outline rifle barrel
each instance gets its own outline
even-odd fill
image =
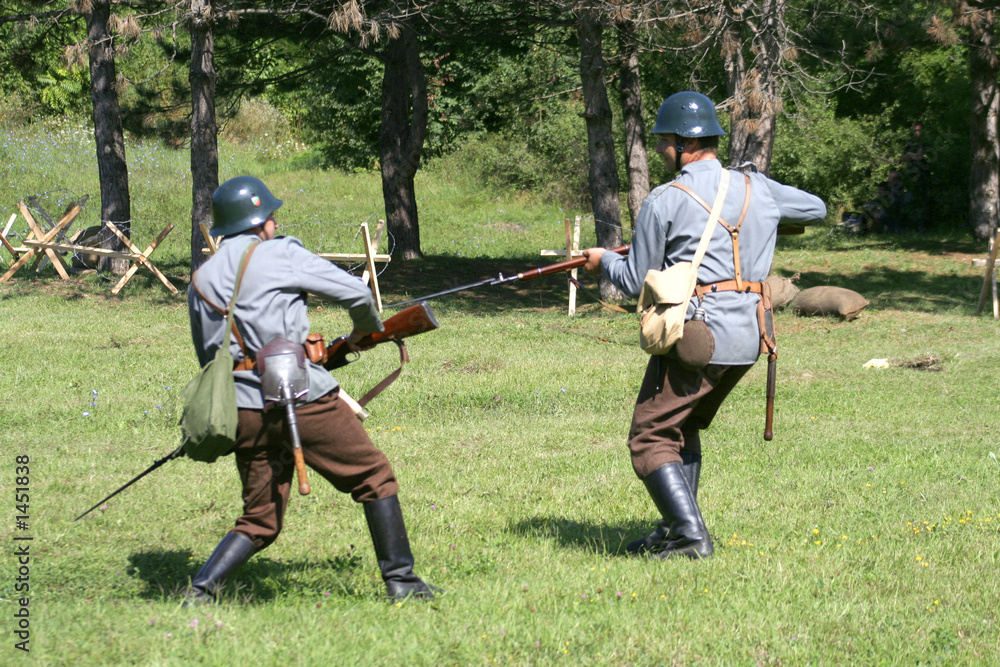
[[[427,295],[394,304],[382,306],[385,309],[394,309],[399,308],[423,301],[458,292],[476,288],[484,285],[495,284],[499,278],[491,278],[444,290]]]
[[[580,257],[545,266],[538,267],[509,276],[500,275],[495,278],[489,278],[465,285],[452,288],[394,304],[384,306],[385,309],[393,309],[409,305],[418,302],[487,285],[499,285],[515,281],[528,280],[574,269],[583,266],[586,262],[586,257]],[[631,244],[608,250],[620,254],[627,254]]]

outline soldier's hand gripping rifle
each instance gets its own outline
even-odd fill
[[[364,406],[397,378],[401,372],[404,364],[410,360],[403,339],[437,329],[439,325],[427,303],[420,302],[383,321],[384,331],[368,334],[351,343],[348,335],[341,336],[327,346],[320,334],[309,334],[306,345],[306,352],[311,360],[329,370],[342,367],[357,360],[360,356],[358,349],[367,349],[382,343],[393,342],[400,348],[400,366],[360,399],[356,401],[341,389],[340,398],[351,407],[361,421],[369,416]]]
[[[418,299],[419,303],[406,309],[383,321],[384,331],[368,334],[355,342],[353,346],[364,349],[386,342],[393,342],[405,350],[402,340],[408,337],[434,330],[439,326],[429,305]],[[325,349],[325,357],[319,363],[329,370],[339,368],[355,361],[360,356],[351,348],[346,335],[333,340]]]
[[[386,330],[363,337],[355,343],[355,347],[364,349],[386,342],[394,342],[400,346],[402,362],[400,368],[384,380],[359,401],[355,401],[341,391],[340,398],[350,405],[362,420],[368,415],[363,406],[399,376],[402,366],[408,358],[402,339],[438,328],[438,324],[429,306],[424,302],[400,312],[382,322]],[[360,357],[347,342],[348,336],[342,336],[326,346],[319,334],[311,334],[304,351],[314,363],[319,363],[329,370],[345,366]],[[309,493],[309,487],[301,452],[301,447],[294,412],[291,405],[302,390],[296,388],[297,379],[287,384],[291,398],[287,397],[280,376],[276,380],[276,388],[272,389],[273,400],[283,403],[289,411],[289,423],[293,433],[293,446],[300,483],[300,492]],[[147,469],[76,518],[78,520],[167,462],[185,455],[183,445],[157,461]],[[295,364],[299,361],[295,352],[265,346],[258,353],[257,357],[261,362],[259,369],[263,386],[267,359],[274,355],[289,353],[295,355]],[[279,356],[271,360],[274,371],[289,372],[284,366],[288,360]],[[292,345],[300,351],[304,348]]]
[[[586,257],[576,258],[545,266],[537,267],[508,276],[501,274],[494,278],[489,278],[472,283],[444,290],[417,298],[394,304],[385,306],[388,309],[394,309],[414,303],[484,286],[494,286],[516,281],[522,281],[571,270],[585,265]],[[630,248],[630,244],[608,250],[622,255],[627,254]]]

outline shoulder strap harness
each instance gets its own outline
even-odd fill
[[[199,288],[196,281],[197,271],[192,275],[191,284],[197,296],[201,299],[211,308],[230,322],[231,329],[236,338],[240,348],[244,356],[244,360],[235,363],[234,370],[253,370],[255,363],[251,355],[247,350],[242,336],[237,325],[235,315],[235,301],[251,255],[259,243],[255,242],[245,251],[238,269],[234,287],[234,292],[227,308],[220,307],[207,297]]]
[[[749,206],[751,194],[751,183],[748,175],[744,174],[746,186],[745,196],[742,211],[735,227],[719,216],[718,221],[730,234],[733,245],[735,279],[705,285],[697,284],[695,295],[701,300],[706,292],[729,291],[745,291],[762,294],[762,283],[752,282],[746,282],[742,280],[738,240],[738,235]],[[708,203],[687,186],[673,181],[669,186],[678,188],[690,196],[711,214],[712,208]]]

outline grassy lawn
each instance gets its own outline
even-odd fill
[[[706,434],[700,503],[718,551],[705,562],[654,562],[623,556],[624,544],[648,532],[657,517],[631,467],[624,440],[646,357],[636,345],[636,320],[583,301],[575,318],[566,317],[566,282],[552,278],[449,296],[432,304],[442,328],[410,342],[411,361],[401,379],[372,403],[367,428],[393,462],[419,573],[446,592],[432,603],[386,603],[361,508],[315,479],[311,496],[293,498],[282,537],[238,571],[218,606],[181,610],[179,593],[239,514],[239,484],[230,458],[211,465],[173,460],[78,523],[73,518],[178,445],[179,391],[196,370],[183,296],[171,296],[143,270],[117,297],[100,275],[60,281],[50,267],[37,274],[25,270],[0,288],[2,461],[0,496],[8,500],[0,597],[4,634],[0,663],[51,665],[337,664],[342,665],[523,665],[994,664],[1000,647],[998,564],[1000,552],[1000,403],[996,391],[1000,351],[996,320],[975,313],[984,270],[970,265],[986,251],[960,236],[843,238],[822,227],[780,241],[773,272],[797,277],[798,286],[839,285],[861,292],[872,304],[853,322],[777,313],[780,352],[774,441],[763,442],[765,364],[756,365]],[[379,279],[387,302],[548,262],[538,251],[560,246],[564,212],[550,202],[479,191],[444,165],[431,165],[418,179],[424,260],[389,265]],[[257,164],[224,146],[222,179],[244,172],[262,175],[285,204],[279,221],[318,250],[348,251],[357,223],[375,216],[382,205],[377,174],[344,175]],[[153,259],[176,284],[185,288],[190,186],[186,155],[150,145],[129,147],[137,234],[173,222],[179,227]],[[51,146],[33,130],[6,131],[4,222],[22,196],[65,191],[92,196],[84,215],[98,219],[96,170],[87,140],[68,137]],[[395,347],[383,345],[337,373],[348,391],[359,396],[395,366]],[[18,456],[31,458],[27,530],[15,527]],[[332,339],[350,326],[345,314],[313,303],[313,328]],[[30,654],[15,649],[19,597],[30,597]],[[30,591],[18,593],[16,547],[30,544]],[[872,358],[888,359],[889,369],[862,368]]]

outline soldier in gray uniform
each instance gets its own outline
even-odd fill
[[[230,347],[234,365],[238,412],[235,461],[242,484],[243,513],[194,578],[186,594],[186,605],[208,602],[219,592],[227,575],[254,554],[272,544],[282,529],[294,468],[285,409],[266,409],[260,379],[253,354],[278,335],[300,345],[310,332],[305,294],[322,296],[347,309],[354,327],[348,341],[351,347],[365,335],[384,330],[369,290],[361,280],[305,249],[297,238],[276,236],[274,213],[282,204],[259,179],[241,175],[222,184],[212,196],[213,234],[225,236],[217,252],[194,274],[188,296],[192,337],[199,361],[203,365],[213,357],[225,334],[222,314],[233,294],[238,266],[247,249],[253,245],[230,321],[236,321]],[[397,496],[398,484],[388,459],[374,445],[354,413],[339,397],[339,382],[324,368],[306,361],[309,391],[295,411],[305,463],[339,490],[363,505],[380,569],[390,598],[433,598],[432,589],[413,572],[413,559]]]
[[[683,363],[675,351],[651,357],[636,402],[628,442],[634,471],[642,481],[663,518],[650,536],[627,545],[629,553],[655,554],[661,558],[680,556],[700,558],[710,556],[714,549],[696,500],[701,463],[700,431],[708,427],[725,398],[756,361],[761,351],[761,329],[758,320],[758,306],[772,261],[779,224],[804,224],[825,218],[827,208],[820,198],[747,169],[748,174],[733,170],[720,218],[698,271],[699,297],[692,298],[687,316],[690,321],[699,305],[715,343],[707,365],[697,369]],[[645,200],[636,221],[634,239],[627,258],[595,247],[584,251],[588,271],[602,274],[627,295],[638,296],[647,272],[692,259],[704,231],[719,187],[722,165],[717,158],[718,137],[724,134],[710,98],[689,90],[669,96],[660,107],[653,132],[660,139],[656,148],[671,171],[680,172],[673,182],[656,187]]]

